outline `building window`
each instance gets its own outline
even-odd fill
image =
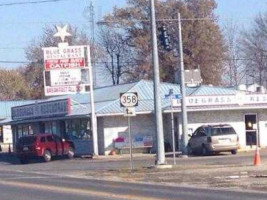
[[[91,134],[89,120],[87,119],[74,119],[72,120],[67,120],[65,124],[66,128],[65,126],[66,131],[65,136],[68,139],[73,139],[71,140],[80,139],[91,139]]]
[[[23,136],[30,135],[28,134],[33,134],[33,130],[31,125],[27,124],[28,125],[18,125],[17,128],[17,138],[19,138]]]
[[[3,126],[0,126],[0,142],[3,142]]]

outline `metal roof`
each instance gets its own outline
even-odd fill
[[[103,87],[94,89],[95,103],[95,107],[96,115],[100,116],[122,114],[124,109],[120,107],[120,93],[129,92],[137,92],[139,100],[138,105],[136,108],[136,113],[150,113],[154,111],[153,81],[142,80],[137,82],[112,86]],[[72,107],[71,114],[68,116],[71,117],[88,115],[91,113],[90,102],[90,94],[76,94],[74,95],[68,95],[52,97],[48,99],[44,100],[39,100],[38,102],[50,101],[62,99],[71,98],[72,100]],[[189,96],[224,95],[232,95],[237,93],[237,89],[220,87],[208,86],[203,85],[198,87],[186,87],[186,95]],[[180,85],[168,83],[161,83],[159,87],[159,93],[161,97],[162,103],[162,108],[167,110],[170,106],[170,100],[164,97],[169,94],[169,90],[172,89],[174,94],[180,94]],[[5,114],[5,118],[10,117],[11,113],[11,107],[23,105],[33,103],[37,101],[13,101],[11,102],[0,102],[0,108],[4,108],[0,111]]]
[[[10,117],[11,117],[11,107],[19,106],[29,104],[37,102],[34,100],[22,100],[20,101],[0,101],[0,119],[4,119]]]
[[[190,94],[191,95],[199,96],[203,96],[220,95],[233,95],[237,93],[239,91],[233,88],[221,87],[215,86],[211,86],[203,85],[194,89],[197,89]]]

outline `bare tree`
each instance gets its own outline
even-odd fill
[[[121,83],[121,81],[126,81],[131,79],[132,70],[134,66],[134,56],[131,51],[131,47],[129,46],[127,42],[127,38],[124,38],[122,34],[120,32],[116,31],[110,27],[102,27],[100,31],[99,38],[100,44],[102,47],[104,52],[103,53],[102,61],[104,64],[104,69],[105,67],[104,73],[107,73],[110,78],[111,78],[113,86]]]
[[[225,40],[227,48],[225,59],[225,78],[227,83],[225,84],[232,86],[236,86],[238,85],[243,81],[246,74],[246,68],[243,61],[241,53],[240,44],[239,46],[240,38],[240,31],[239,27],[235,22],[231,21],[229,23],[224,26],[224,32]]]
[[[243,56],[245,59],[247,66],[247,76],[252,78],[253,82],[261,85],[265,85],[266,83],[267,61],[267,13],[264,15],[260,14],[255,18],[251,29],[245,30],[242,34],[242,39],[241,44]]]

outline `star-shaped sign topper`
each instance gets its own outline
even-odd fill
[[[68,25],[65,25],[63,28],[59,26],[56,26],[58,32],[55,34],[54,33],[54,37],[60,37],[63,43],[65,39],[65,37],[70,36],[71,36],[71,34],[67,32]]]

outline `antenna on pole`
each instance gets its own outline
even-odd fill
[[[95,11],[94,7],[93,2],[94,1],[90,0],[89,13],[90,32],[91,48],[91,62],[93,71],[94,85],[97,85],[96,79],[96,75],[95,58]]]

